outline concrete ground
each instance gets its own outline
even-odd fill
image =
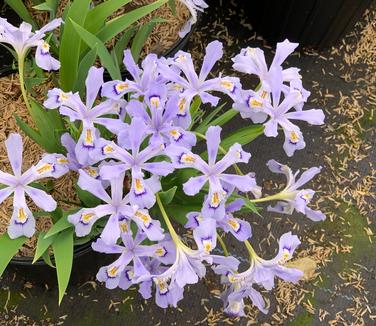
[[[282,136],[275,139],[260,137],[245,148],[253,154],[250,163],[244,170],[256,171],[258,183],[270,192],[275,181],[284,182],[265,169],[265,163],[273,158],[283,163],[287,163],[295,170],[318,166],[323,166],[323,174],[310,186],[317,191],[318,205],[328,216],[326,222],[314,224],[300,214],[293,214],[290,218],[262,212],[262,218],[251,215],[245,217],[252,223],[254,236],[251,241],[261,257],[271,258],[277,250],[276,240],[285,232],[291,230],[301,238],[302,244],[297,253],[298,258],[308,257],[317,263],[316,272],[309,280],[293,285],[278,281],[273,292],[263,294],[270,302],[270,312],[265,316],[248,303],[247,308],[247,317],[234,320],[222,314],[222,304],[218,296],[221,289],[218,278],[209,272],[207,277],[198,284],[189,287],[178,309],[159,309],[152,300],[144,302],[135,289],[124,292],[120,290],[110,291],[94,281],[77,286],[70,286],[61,307],[57,306],[57,290],[34,285],[24,281],[20,275],[8,271],[0,281],[0,325],[173,325],[248,325],[252,324],[269,325],[273,324],[294,325],[373,325],[376,317],[375,244],[375,167],[375,130],[376,84],[375,79],[376,55],[374,13],[370,12],[363,20],[338,46],[318,53],[305,49],[290,57],[286,65],[300,67],[305,87],[313,92],[306,108],[323,108],[327,114],[326,125],[322,127],[300,124],[308,147],[288,159],[282,149]],[[218,39],[224,42],[225,55],[217,70],[227,74],[233,74],[230,58],[245,46],[259,46],[263,48],[269,61],[273,56],[272,45],[267,44],[248,26],[246,13],[231,3],[220,5],[220,1],[213,0],[209,11],[187,46],[198,59],[203,54],[202,47],[211,40]],[[244,246],[226,237],[231,253],[239,257],[247,257]],[[224,130],[229,133],[235,128],[246,126],[248,122],[237,116]],[[254,86],[254,81],[244,75],[243,82],[245,88]]]

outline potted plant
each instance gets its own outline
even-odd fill
[[[45,253],[49,246],[61,248],[55,254],[61,301],[69,278],[74,239],[84,242],[94,240],[92,247],[95,251],[118,256],[115,261],[98,269],[97,279],[106,283],[106,287],[126,289],[133,284],[139,284],[142,297],[150,298],[155,287],[156,302],[160,307],[175,306],[182,297],[185,285],[197,283],[204,275],[208,264],[219,274],[223,275],[225,310],[232,315],[243,315],[244,297],[249,297],[261,311],[266,312],[267,308],[262,296],[252,285],[259,285],[270,291],[276,276],[297,283],[304,273],[289,262],[300,240],[289,232],[280,237],[278,256],[267,261],[257,255],[251,244],[252,229],[249,222],[237,217],[238,212],[259,214],[258,203],[276,201],[276,205],[268,209],[283,214],[291,214],[295,209],[314,221],[324,220],[325,215],[308,207],[315,191],[302,187],[319,172],[320,168],[311,168],[298,177],[287,166],[272,160],[266,164],[271,171],[284,174],[287,179],[286,188],[270,196],[263,196],[253,173],[243,174],[239,165],[248,163],[252,155],[241,148],[259,136],[276,137],[280,127],[285,136],[284,150],[289,157],[306,146],[300,129],[292,121],[303,120],[316,125],[324,124],[323,110],[302,110],[310,93],[303,88],[298,68],[283,69],[282,65],[287,56],[295,50],[298,44],[287,41],[277,44],[276,56],[270,66],[266,64],[262,49],[246,48],[233,58],[235,70],[259,76],[259,86],[254,90],[243,90],[239,77],[225,76],[209,77],[212,68],[223,55],[221,42],[215,41],[209,44],[200,71],[196,72],[190,53],[180,51],[170,60],[149,53],[138,67],[130,49],[124,51],[123,62],[131,77],[122,80],[119,65],[100,39],[69,16],[71,8],[66,17],[59,53],[60,62],[52,57],[43,38],[45,33],[60,24],[61,20],[55,20],[35,34],[28,34],[22,48],[10,38],[13,32],[25,32],[25,24],[19,30],[8,25],[8,42],[16,49],[23,97],[34,122],[34,128],[17,118],[21,130],[49,153],[25,172],[21,168],[21,135],[11,133],[6,141],[12,174],[2,170],[0,177],[2,201],[13,194],[14,209],[6,234],[1,237],[1,271],[26,239],[35,234],[34,221],[39,214],[33,214],[24,198],[25,193],[55,222],[47,232],[39,236],[37,254]],[[52,69],[60,68],[60,85],[49,90],[42,104],[30,97],[24,85],[23,64],[25,47],[37,45],[35,60],[37,65]],[[80,200],[79,206],[69,210],[57,209],[55,200],[39,182],[45,178],[58,178],[74,170],[78,176],[76,192]],[[223,238],[227,232],[243,243],[249,252],[249,268],[242,272],[238,271],[239,261],[230,255]],[[221,128],[238,114],[252,123],[226,136],[221,135]],[[68,66],[76,68],[81,48],[77,39],[88,45],[83,61],[85,74],[75,73],[69,76]],[[189,245],[177,226],[178,222],[192,232],[195,244]],[[234,108],[223,112],[218,92],[228,97]],[[80,1],[72,3],[80,7],[80,16],[90,9]],[[62,262],[59,255],[63,247],[70,263]],[[212,250],[218,245],[222,247],[223,255],[213,255]],[[113,79],[104,83],[104,67]],[[64,40],[69,43],[74,60],[68,56],[68,43],[64,46]],[[92,66],[98,56],[103,67]]]
[[[67,149],[61,143],[60,138],[66,127],[65,122],[57,113],[46,111],[35,98],[30,100],[30,94],[39,99],[44,96],[51,83],[57,86],[68,85],[71,80],[69,70],[76,75],[79,66],[79,73],[85,73],[85,57],[87,70],[89,69],[86,54],[91,51],[80,46],[81,39],[71,24],[65,24],[65,28],[60,30],[60,34],[51,33],[63,23],[60,18],[54,19],[33,33],[31,25],[25,22],[18,28],[12,25],[5,18],[0,18],[1,43],[16,58],[19,81],[15,86],[13,76],[7,77],[3,82],[10,85],[15,95],[10,97],[18,104],[12,107],[13,111],[7,118],[3,116],[6,122],[3,126],[1,137],[5,138],[11,133],[25,131],[28,136],[25,140],[24,169],[33,168],[42,162],[42,150],[51,153],[66,153]],[[5,233],[2,238],[2,255],[0,259],[0,275],[10,261],[13,268],[22,270],[29,280],[52,284],[57,281],[50,267],[56,267],[61,298],[68,283],[73,265],[73,281],[84,281],[93,273],[75,273],[78,266],[91,266],[95,269],[97,255],[92,252],[89,242],[96,237],[95,230],[87,238],[75,239],[66,224],[62,223],[63,214],[82,205],[90,206],[98,201],[85,191],[76,192],[75,188],[76,178],[74,174],[53,180],[60,175],[46,175],[47,179],[38,178],[32,182],[31,187],[36,187],[49,194],[53,194],[58,204],[56,210],[45,212],[44,206],[34,207],[34,215],[37,219],[36,227],[38,231],[28,240],[23,236],[13,240]],[[76,1],[67,8],[65,17],[79,28],[84,24],[84,18],[92,9],[81,1]],[[0,227],[1,234],[3,234],[9,219],[13,212],[13,204],[11,198],[2,204],[3,211]],[[167,1],[159,1],[130,13],[126,16],[135,21]],[[108,4],[95,12],[101,13],[102,21],[97,16],[98,31],[102,31],[103,22],[115,7]],[[23,2],[12,1],[13,7],[22,13]],[[82,86],[76,79],[74,87],[84,89],[85,77],[81,79]],[[24,105],[16,101],[18,91],[22,94]],[[29,54],[31,48],[36,48],[35,57],[31,61]],[[93,50],[89,56],[94,62],[98,56]],[[9,172],[9,164],[2,162],[1,167]],[[21,152],[22,143],[19,139],[15,142]],[[2,147],[2,154],[6,157],[6,148]],[[11,155],[14,149],[12,145],[8,151]],[[22,39],[17,38],[17,33],[22,34]],[[111,56],[106,49],[104,55]],[[83,16],[78,17],[77,12],[80,12]],[[60,69],[60,74],[53,73]],[[15,138],[10,138],[13,145]],[[6,100],[3,104],[5,105],[10,102]],[[48,75],[42,71],[47,69]],[[18,235],[13,234],[12,239]],[[82,30],[87,31],[83,26]]]

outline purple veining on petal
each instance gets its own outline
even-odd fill
[[[132,270],[125,270],[124,273],[125,276],[128,281],[131,282],[132,280],[132,276],[131,276],[133,272]]]

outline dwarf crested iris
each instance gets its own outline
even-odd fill
[[[4,186],[0,190],[0,204],[13,193],[13,212],[8,229],[8,235],[13,239],[22,236],[31,237],[35,232],[35,219],[27,204],[25,194],[34,202],[34,204],[43,210],[50,212],[55,210],[57,206],[56,202],[52,197],[44,191],[36,187],[35,182],[44,178],[51,177],[58,178],[69,170],[65,168],[66,160],[63,156],[48,155],[40,160],[35,166],[32,166],[24,172],[22,172],[22,161],[23,143],[20,134],[11,134],[5,142],[9,160],[13,173],[11,174],[0,170],[0,183]]]
[[[317,126],[324,123],[324,112],[319,109],[303,109],[311,93],[304,89],[298,68],[281,68],[298,44],[287,41],[278,44],[272,64],[268,67],[262,49],[246,48],[233,58],[235,70],[258,76],[260,83],[255,89],[244,89],[240,77],[217,73],[214,66],[223,55],[223,46],[218,40],[208,43],[199,73],[195,68],[191,54],[180,50],[173,58],[159,58],[154,54],[148,54],[138,66],[129,49],[124,52],[124,65],[131,77],[104,82],[104,68],[93,66],[87,71],[85,92],[56,87],[48,91],[44,106],[65,116],[66,130],[55,130],[61,141],[60,153],[48,153],[37,163],[22,173],[22,140],[19,134],[11,134],[5,143],[13,174],[0,170],[0,203],[13,194],[13,210],[8,229],[9,237],[34,236],[35,221],[26,201],[26,195],[44,212],[56,211],[56,201],[40,187],[38,181],[45,178],[58,178],[69,171],[74,179],[77,175],[77,194],[82,202],[74,201],[75,207],[61,216],[70,223],[64,232],[75,232],[75,242],[96,238],[91,247],[97,252],[118,256],[111,264],[100,268],[96,277],[110,289],[119,288],[126,290],[137,284],[143,299],[150,299],[154,294],[156,304],[163,308],[176,307],[183,298],[186,286],[198,283],[206,274],[206,268],[210,267],[221,277],[224,288],[222,295],[225,312],[233,316],[245,316],[244,308],[248,299],[262,312],[267,313],[268,307],[259,289],[272,290],[276,277],[296,284],[302,277],[304,272],[287,264],[300,243],[298,237],[288,232],[280,237],[278,254],[269,261],[258,256],[252,246],[254,232],[261,232],[259,203],[277,201],[267,209],[280,214],[302,213],[315,222],[326,218],[322,212],[308,207],[315,191],[301,188],[320,172],[321,168],[313,167],[303,172],[300,177],[288,167],[272,160],[266,164],[272,172],[285,174],[287,181],[285,188],[269,196],[265,196],[253,172],[242,173],[241,167],[251,172],[255,167],[248,146],[258,136],[276,137],[282,128],[285,138],[283,148],[288,156],[305,147],[302,131],[292,122],[301,120]],[[48,70],[57,69],[60,64],[49,55],[49,46],[43,40],[45,34],[61,24],[61,20],[55,20],[33,34],[26,23],[17,28],[0,19],[0,42],[11,43],[22,57],[31,46],[37,46],[36,63]],[[245,270],[225,244],[230,238],[244,245],[249,255],[249,267]],[[180,33],[187,32],[196,19],[196,11],[208,7],[203,0],[182,0],[190,9],[192,17]],[[229,104],[218,107],[220,96]],[[232,120],[238,113],[247,120]],[[176,227],[177,222],[184,225],[186,231]],[[222,127],[230,133],[222,134]],[[250,121],[259,125],[249,126]]]
[[[57,70],[61,67],[59,61],[53,58],[50,53],[50,47],[48,43],[43,40],[47,33],[55,29],[61,25],[63,21],[59,18],[53,20],[44,26],[39,30],[32,32],[32,27],[29,23],[23,22],[18,28],[9,23],[6,19],[0,17],[0,43],[10,44],[15,50],[19,60],[23,61],[29,49],[33,47],[37,47],[35,59],[38,66],[45,70]]]

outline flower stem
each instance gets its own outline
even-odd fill
[[[247,239],[246,241],[245,239],[244,243],[249,253],[250,258],[252,259],[256,259],[258,256],[252,246]]]
[[[18,57],[18,66],[19,76],[21,91],[23,96],[24,102],[29,112],[31,113],[31,107],[27,97],[27,92],[25,88],[24,73],[25,57],[22,55]]]
[[[223,240],[219,234],[217,232],[217,238],[223,250],[225,256],[227,257],[229,254],[226,246]]]
[[[156,194],[156,199],[157,203],[168,229],[170,233],[172,238],[176,245],[181,244],[183,244],[182,243],[178,235],[172,225],[164,207],[159,195],[159,193]]]
[[[282,199],[281,195],[282,194],[278,193],[277,194],[261,198],[260,198],[249,200],[253,203],[258,203],[270,201],[275,200]]]

